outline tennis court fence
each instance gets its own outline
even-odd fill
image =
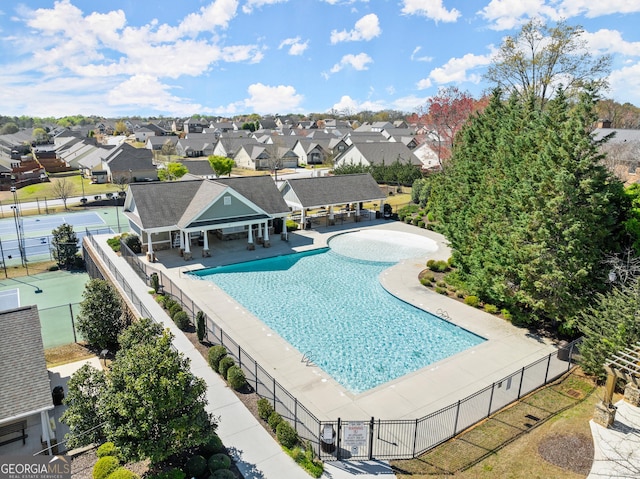
[[[421,418],[392,420],[381,418],[339,418],[327,421],[319,419],[260,365],[241,345],[241,338],[233,338],[205,314],[207,329],[207,339],[211,344],[224,346],[245,374],[247,381],[260,397],[268,399],[275,410],[294,427],[301,439],[309,442],[322,460],[371,460],[410,459],[415,458],[452,438],[539,388],[554,381],[574,367],[580,340],[569,343],[550,354],[512,373],[467,397]],[[178,301],[194,322],[198,312],[202,310],[198,304],[161,272],[145,263],[124,244],[121,244],[121,255],[145,284],[150,286],[149,279],[152,274],[158,274],[164,293]],[[134,305],[140,305],[139,313],[146,318],[155,319],[144,306],[127,280],[99,246],[95,237],[88,233],[87,237],[94,250],[113,274],[125,293]],[[97,265],[88,265],[87,272],[102,276]],[[90,256],[85,254],[85,259],[90,263]]]

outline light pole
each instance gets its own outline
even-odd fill
[[[14,215],[14,219],[15,225],[18,244],[18,248],[20,253],[22,266],[26,266],[25,261],[24,244],[22,239],[20,217],[19,204],[17,198],[17,191],[15,186],[11,186],[11,191],[13,195],[14,200],[14,204],[12,207]]]
[[[81,202],[86,209],[86,206],[87,200],[85,196],[84,183],[84,168],[81,167],[80,171],[81,175],[81,179],[82,195]]]
[[[113,198],[114,198],[114,202],[116,214],[117,223],[118,233],[120,233],[120,225],[119,218],[117,201],[118,199],[118,195],[114,195]]]

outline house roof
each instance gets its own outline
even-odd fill
[[[36,305],[7,310],[0,312],[0,382],[2,389],[2,401],[0,401],[0,422],[13,418],[22,417],[44,410],[53,409],[53,405],[49,379],[45,361],[40,321]]]
[[[593,131],[593,135],[595,140],[599,140],[603,138],[603,137],[612,133],[615,133],[613,137],[609,140],[609,143],[616,144],[620,143],[633,142],[640,142],[640,129],[626,129],[604,128],[598,128]]]
[[[287,190],[292,191],[302,207],[307,208],[319,207],[325,205],[332,205],[354,203],[378,200],[383,200],[386,196],[371,175],[367,173],[365,174],[339,175],[333,176],[306,178],[288,179],[281,188],[286,197]]]
[[[381,165],[383,162],[388,166],[397,160],[403,163],[409,162],[414,165],[421,165],[422,163],[418,157],[405,145],[399,142],[388,142],[359,143],[355,143],[348,148],[340,157],[336,158],[336,162],[340,161],[349,152],[356,150],[364,157],[369,164]]]
[[[288,213],[289,209],[271,177],[266,175],[262,176],[231,178],[208,180],[185,175],[181,181],[171,182],[161,182],[133,183],[129,185],[129,192],[125,205],[125,213],[139,224],[145,230],[171,227],[175,226],[186,227],[207,204],[222,193],[226,188],[230,188],[254,204],[268,214],[281,214]],[[131,204],[135,204],[136,215],[130,210]],[[158,201],[158,198],[170,198],[170,201]]]
[[[187,168],[189,173],[196,176],[203,177],[215,175],[208,160],[183,160],[179,162]]]
[[[136,148],[126,143],[123,143],[111,151],[105,159],[112,171],[125,171],[130,169],[135,172],[137,170],[154,168],[153,161],[153,154],[150,149],[142,148]]]

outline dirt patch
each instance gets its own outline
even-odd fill
[[[98,355],[98,351],[92,349],[87,347],[86,343],[80,342],[82,343],[72,343],[67,345],[51,348],[45,350],[45,358],[47,367],[53,367],[93,357]]]
[[[538,451],[541,457],[546,461],[563,469],[577,473],[587,475],[591,468],[594,455],[594,448],[592,438],[581,434],[554,434],[546,437],[541,440],[538,447]]]
[[[72,456],[71,469],[71,474],[74,479],[93,479],[92,472],[95,464],[97,460],[96,449],[93,448]],[[127,469],[141,477],[148,471],[149,467],[148,461],[140,461],[122,465]]]

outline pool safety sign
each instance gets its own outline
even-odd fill
[[[348,422],[343,424],[342,428],[343,430],[343,445],[351,451],[352,455],[358,454],[358,448],[366,448],[368,442],[369,430],[369,425],[364,422]]]

